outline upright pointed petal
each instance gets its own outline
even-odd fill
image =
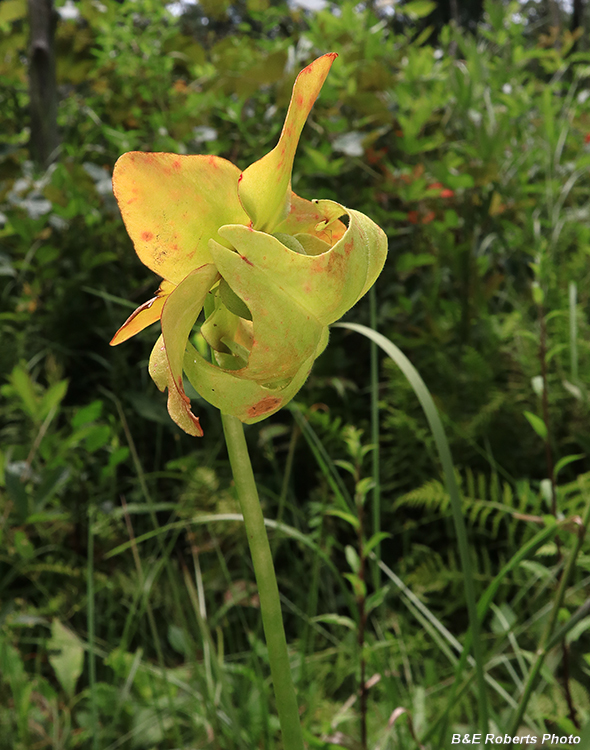
[[[191,434],[199,434],[198,420],[191,412],[189,399],[185,394],[182,377],[183,361],[188,338],[194,324],[203,306],[205,298],[210,288],[220,278],[217,269],[211,264],[207,264],[190,273],[169,296],[164,306],[161,318],[163,343],[168,361],[167,384],[169,391],[168,405],[170,414],[176,423]],[[155,383],[161,387],[162,378],[157,368],[154,369],[159,380]],[[192,422],[196,431],[186,430]]]
[[[217,236],[217,228],[227,223],[249,224],[249,220],[238,198],[237,185],[240,173],[238,168],[227,160],[214,156],[129,152],[120,157],[115,166],[113,176],[113,187],[126,227],[141,261],[158,275],[177,284],[196,268],[211,261],[208,246],[209,239]]]
[[[319,58],[301,71],[295,82],[287,115],[278,144],[273,150],[245,170],[241,176],[239,184],[239,194],[241,202],[251,219],[255,229],[271,232],[289,214],[290,184],[294,157],[301,132],[311,109],[319,93],[337,54],[329,53]]]

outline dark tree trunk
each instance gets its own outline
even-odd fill
[[[571,29],[572,33],[578,29],[582,29],[582,33],[575,43],[574,48],[575,51],[586,51],[587,47],[587,38],[584,11],[584,0],[573,0],[573,9],[571,23]]]
[[[28,0],[30,31],[29,76],[30,108],[30,147],[31,157],[38,166],[45,167],[56,157],[58,144],[57,119],[57,100],[56,67],[54,39],[57,15],[53,6],[53,0]]]
[[[583,27],[584,15],[584,5],[583,0],[573,0],[573,9],[571,27],[572,32],[578,28]]]

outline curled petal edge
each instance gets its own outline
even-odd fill
[[[219,235],[235,248],[244,265],[261,277],[266,277],[270,283],[322,325],[329,325],[344,315],[370,288],[383,268],[387,252],[387,236],[373,221],[363,214],[352,209],[348,209],[332,201],[317,201],[318,209],[324,219],[315,227],[319,232],[344,215],[348,216],[349,226],[337,242],[324,253],[317,255],[303,255],[287,247],[274,236],[239,225],[227,225],[219,229]],[[214,260],[218,265],[219,259],[215,255]]]

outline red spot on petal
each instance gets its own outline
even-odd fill
[[[181,169],[181,160],[179,159],[175,159],[172,165],[174,170],[176,171],[180,171]]]
[[[142,240],[146,241],[147,242],[151,241],[154,237],[153,233],[149,231],[143,231],[141,235]]]
[[[242,255],[239,256],[249,265],[253,267],[254,265],[248,258]]]
[[[277,397],[267,396],[257,403],[250,407],[247,411],[247,415],[251,418],[261,416],[275,410],[282,402],[282,399]]]

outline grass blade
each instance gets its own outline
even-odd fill
[[[450,450],[441,420],[433,400],[422,378],[409,360],[397,346],[384,336],[363,325],[350,323],[339,323],[334,326],[360,333],[376,343],[398,366],[412,387],[421,404],[433,435],[443,469],[445,481],[450,497],[452,513],[464,580],[465,594],[470,624],[473,635],[473,651],[478,689],[478,699],[480,731],[485,735],[488,728],[488,714],[483,655],[473,578],[471,571],[466,529],[459,492],[454,473],[454,469]]]

